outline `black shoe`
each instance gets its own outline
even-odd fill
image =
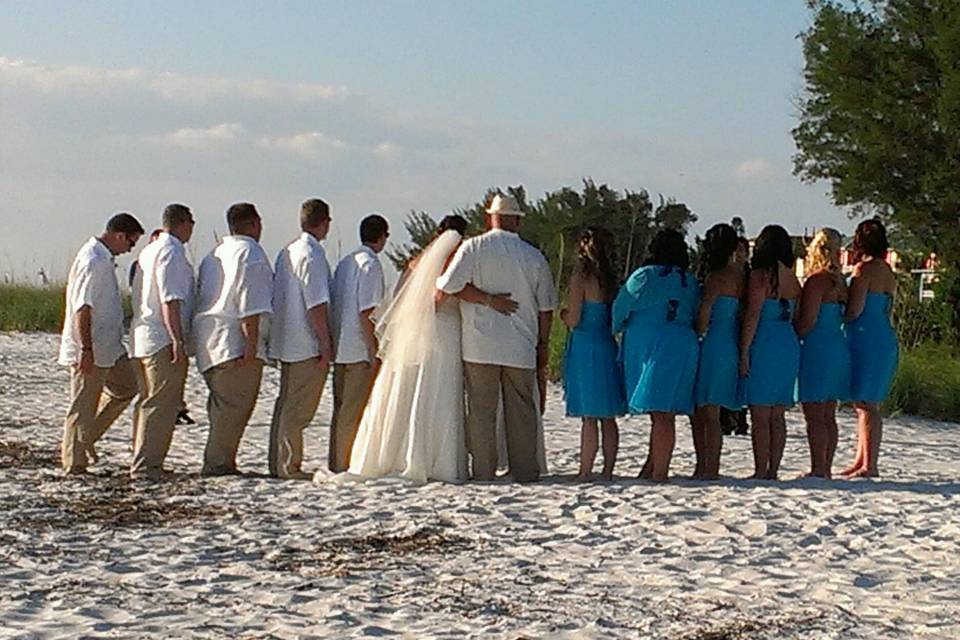
[[[191,418],[191,417],[186,409],[182,409],[178,414],[176,420],[176,425],[192,425],[196,424],[195,420]]]

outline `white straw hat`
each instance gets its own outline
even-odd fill
[[[497,194],[493,199],[490,205],[486,210],[487,213],[493,215],[503,215],[524,216],[525,214],[520,208],[515,198],[511,195]]]

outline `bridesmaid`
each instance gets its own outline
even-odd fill
[[[617,356],[617,346],[611,332],[610,304],[617,291],[617,279],[611,254],[612,236],[605,230],[595,227],[587,227],[578,238],[576,264],[569,283],[567,307],[561,315],[564,322],[572,330],[568,341],[563,375],[567,417],[582,417],[580,467],[576,480],[582,482],[590,480],[598,446],[598,421],[601,425],[604,463],[601,479],[611,481],[618,450],[619,436],[616,418],[627,413]]]
[[[895,275],[885,260],[888,245],[885,228],[879,219],[862,221],[856,229],[853,244],[854,258],[857,262],[850,282],[846,317],[852,364],[852,373],[850,399],[854,402],[858,416],[858,443],[854,463],[842,473],[851,477],[875,477],[879,475],[878,466],[879,449],[882,437],[882,422],[879,405],[887,398],[898,363],[898,345],[896,335],[891,324],[891,313],[896,284]]]
[[[696,321],[696,331],[702,340],[695,392],[696,411],[692,425],[697,460],[693,479],[718,479],[722,444],[720,408],[738,412],[743,406],[738,393],[738,350],[740,301],[744,287],[744,271],[737,261],[738,237],[732,226],[722,223],[710,228],[705,235],[702,265],[706,273],[703,283],[703,292]]]
[[[776,480],[784,449],[786,436],[785,410],[794,404],[800,357],[800,345],[792,324],[801,287],[793,271],[794,259],[791,239],[785,229],[778,225],[769,225],[762,230],[756,242],[747,285],[746,306],[741,330],[740,349],[740,373],[743,378],[745,401],[750,406],[755,472],[752,478]]]
[[[689,254],[683,235],[676,230],[666,229],[657,233],[649,248],[650,257],[645,265],[631,275],[616,297],[613,307],[613,331],[622,334],[621,352],[628,408],[633,413],[649,413],[652,423],[649,454],[639,477],[661,482],[666,481],[675,442],[675,418],[677,414],[692,415],[694,390],[699,348],[694,326],[694,317],[699,301],[699,284],[688,270]]]
[[[802,341],[799,381],[799,397],[805,415],[811,458],[810,476],[830,478],[838,437],[836,414],[838,402],[849,398],[851,373],[849,346],[843,324],[844,309],[847,299],[847,287],[843,277],[840,256],[842,241],[840,232],[826,227],[817,233],[808,247],[805,268],[807,276],[803,286],[795,328]]]

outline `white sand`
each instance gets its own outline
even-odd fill
[[[252,477],[202,480],[195,476],[206,435],[203,380],[191,372],[189,401],[199,425],[178,428],[167,467],[189,475],[162,486],[128,485],[121,479],[129,457],[130,419],[124,416],[104,437],[96,478],[61,480],[53,466],[31,469],[4,461],[0,474],[0,637],[262,637],[721,638],[960,638],[960,510],[957,506],[960,433],[956,425],[904,417],[887,421],[881,481],[741,481],[752,469],[748,438],[726,438],[721,482],[699,485],[681,479],[662,487],[633,480],[646,449],[647,419],[624,419],[618,483],[580,486],[567,482],[576,469],[579,425],[564,417],[560,390],[552,388],[545,429],[553,475],[538,485],[408,485],[392,481],[340,486]],[[57,451],[67,395],[67,374],[55,364],[56,336],[0,333],[0,441],[25,443],[40,453]],[[265,473],[266,436],[278,377],[271,369],[239,455],[242,470]],[[317,546],[334,539],[408,535],[432,529],[450,545],[406,554]],[[149,508],[202,510],[199,515],[159,524],[117,524],[86,516],[99,499],[108,521],[115,521],[118,501]],[[783,476],[790,480],[806,470],[807,454],[801,416],[791,412]],[[328,392],[307,438],[307,470],[324,463],[331,402]],[[678,477],[692,471],[692,449],[686,422],[681,420],[673,471]],[[853,447],[854,420],[842,415],[839,463],[847,463]]]

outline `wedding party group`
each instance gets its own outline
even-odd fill
[[[69,272],[59,362],[71,371],[71,396],[63,431],[62,464],[65,474],[83,474],[96,459],[95,443],[135,398],[131,477],[160,481],[183,403],[189,358],[193,357],[208,388],[208,435],[200,474],[207,476],[238,475],[237,452],[258,398],[264,365],[278,365],[281,380],[269,431],[268,468],[274,478],[326,481],[397,477],[415,481],[494,481],[500,469],[515,482],[533,482],[547,471],[543,424],[549,337],[558,301],[551,269],[542,253],[518,235],[525,213],[513,197],[497,193],[486,208],[486,231],[469,238],[464,217],[446,215],[431,242],[409,263],[389,301],[379,257],[390,235],[387,220],[375,213],[361,220],[358,247],[330,267],[322,244],[331,226],[330,208],[322,199],[306,199],[298,215],[301,232],[271,262],[261,245],[262,219],[253,203],[236,203],[226,211],[229,234],[202,260],[196,274],[185,252],[196,221],[186,205],[170,204],[131,271],[132,312],[128,346],[114,256],[130,252],[146,231],[132,214],[118,213],[79,250]],[[859,419],[857,452],[847,476],[877,476],[882,426],[880,410],[897,367],[898,348],[890,317],[896,278],[886,262],[887,236],[879,219],[860,223],[852,243],[857,262],[848,280],[840,266],[841,234],[822,228],[808,247],[804,283],[795,276],[793,243],[782,226],[765,226],[752,247],[727,224],[708,229],[696,273],[682,232],[659,230],[648,247],[646,262],[620,284],[612,237],[598,226],[580,232],[561,319],[570,330],[562,369],[567,416],[581,418],[580,482],[591,480],[598,451],[603,450],[602,480],[613,480],[619,441],[617,419],[630,413],[651,416],[650,445],[640,478],[666,482],[674,448],[676,415],[690,416],[696,453],[695,479],[718,479],[722,445],[720,411],[750,408],[756,479],[776,479],[786,440],[785,410],[800,400],[807,423],[812,475],[830,478],[837,441],[837,404],[852,401]],[[304,431],[313,421],[331,369],[333,397],[327,468],[313,473],[303,469]]]

